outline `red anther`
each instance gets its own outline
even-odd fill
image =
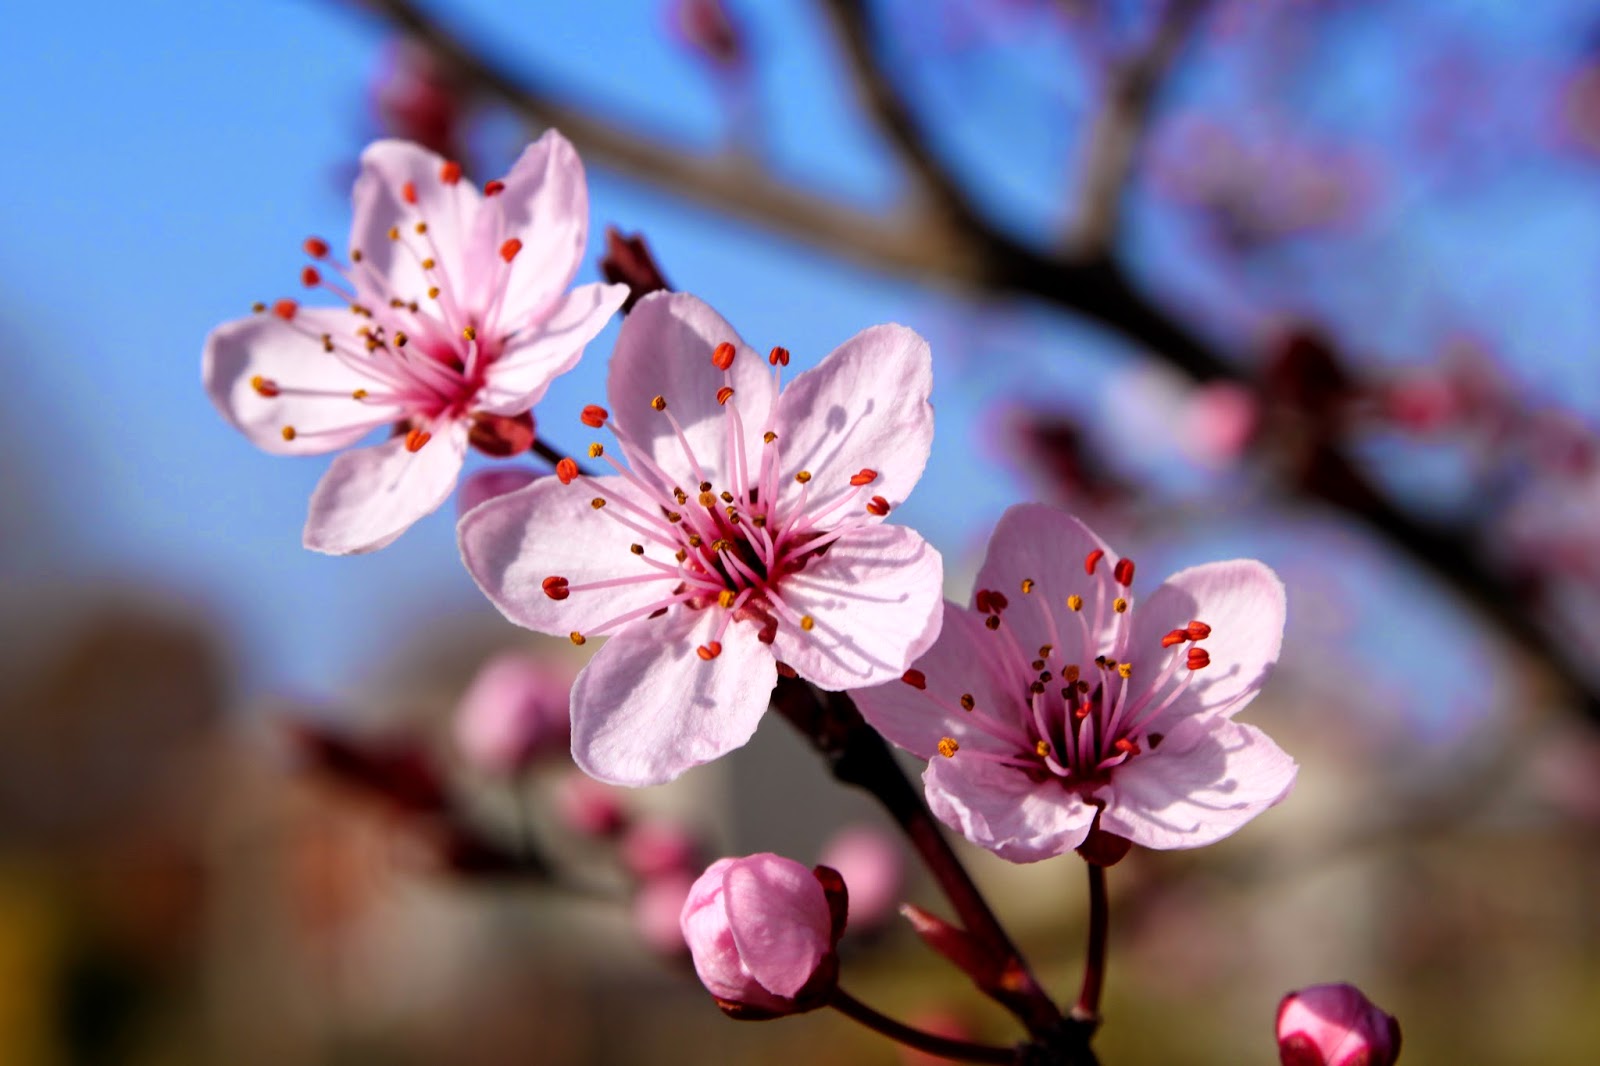
[[[1132,560],[1124,558],[1117,561],[1114,568],[1113,575],[1116,582],[1124,587],[1130,587],[1134,576],[1135,565]]]
[[[1187,666],[1191,671],[1202,669],[1210,664],[1210,655],[1204,648],[1192,647],[1188,650],[1187,659]]]
[[[1094,549],[1087,554],[1084,565],[1086,574],[1092,576],[1099,561],[1104,557],[1105,553],[1104,549]]]
[[[523,247],[523,243],[520,239],[513,237],[503,242],[499,250],[499,254],[505,262],[509,263],[513,260]]]
[[[775,366],[788,366],[790,361],[790,354],[789,350],[781,346],[774,346],[769,354],[769,364]]]
[[[1112,746],[1118,752],[1131,756],[1139,754],[1141,750],[1135,741],[1125,737],[1117,740]]]
[[[584,407],[580,415],[580,420],[586,425],[592,428],[602,428],[608,418],[608,413],[606,409],[597,405],[591,404]]]
[[[992,610],[997,613],[1003,611],[1009,606],[1009,602],[1006,596],[1002,593],[996,590],[990,590],[989,595],[989,600]]]
[[[889,514],[890,506],[887,500],[881,496],[873,496],[866,506],[866,510],[872,515],[881,517]]]
[[[417,191],[414,182],[408,181],[401,186],[401,195],[403,200],[408,204],[415,205],[418,201]]]
[[[405,445],[408,452],[415,453],[421,450],[432,438],[430,433],[422,429],[414,428],[407,433]]]
[[[910,686],[919,690],[926,690],[926,678],[922,671],[915,669],[908,669],[903,675],[902,680]]]
[[[719,405],[726,405],[729,399],[734,395],[734,391],[731,387],[723,386],[716,394],[716,398]]]
[[[698,657],[704,661],[709,661],[720,655],[722,648],[721,642],[712,641],[707,644],[699,646],[696,650]]]
[[[326,256],[329,251],[329,246],[324,240],[313,236],[306,239],[303,243],[303,249],[311,258],[320,259]]]
[[[484,185],[484,195],[487,197],[493,197],[503,192],[505,187],[504,182],[497,180],[491,180]]]
[[[1173,646],[1184,642],[1190,639],[1188,633],[1183,629],[1173,629],[1162,638],[1161,644],[1163,648],[1169,648]]]
[[[320,285],[321,281],[320,273],[313,267],[308,266],[302,269],[301,278],[302,284],[309,289]]]
[[[850,478],[850,484],[853,486],[863,486],[869,484],[877,479],[878,475],[876,471],[868,468],[864,468]]]
[[[976,592],[974,598],[974,606],[980,613],[988,614],[994,609],[990,600],[990,594],[989,590],[979,588]]]
[[[579,472],[576,462],[570,458],[563,458],[556,465],[555,471],[558,478],[563,485],[569,484],[579,476]]]
[[[457,162],[452,160],[442,164],[439,174],[440,181],[447,185],[454,185],[458,183],[462,175],[462,166]]]
[[[254,391],[263,397],[270,398],[278,396],[280,391],[278,385],[272,380],[260,375],[251,377],[250,383]]]
[[[1198,620],[1193,620],[1187,625],[1186,632],[1190,640],[1198,641],[1209,637],[1212,631],[1210,626]]]
[[[726,371],[730,368],[736,353],[734,345],[729,342],[720,342],[714,350],[711,359],[714,365],[720,370]]]
[[[275,315],[286,321],[292,321],[298,311],[298,305],[296,301],[288,299],[280,299],[273,304],[272,310]]]
[[[547,596],[553,600],[560,601],[569,597],[570,592],[568,579],[561,576],[553,575],[545,578],[542,583],[543,590]]]

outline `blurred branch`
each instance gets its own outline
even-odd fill
[[[842,204],[793,185],[746,156],[694,154],[618,126],[587,109],[567,102],[527,73],[502,67],[410,0],[363,0],[364,6],[428,47],[467,84],[536,124],[558,126],[586,159],[854,262],[944,286],[961,285],[992,295],[1026,295],[1097,323],[1196,379],[1232,378],[1252,386],[1266,405],[1273,405],[1272,384],[1222,348],[1163,309],[1135,286],[1111,252],[1113,234],[1109,229],[1082,250],[1041,251],[1018,242],[980,219],[924,140],[912,114],[883,70],[878,40],[859,3],[826,0],[844,39],[872,116],[935,202],[909,205],[893,219]],[[1552,639],[1532,600],[1481,556],[1479,529],[1469,524],[1436,524],[1416,518],[1372,483],[1333,432],[1307,434],[1294,423],[1306,413],[1289,408],[1277,421],[1283,435],[1265,437],[1261,454],[1291,456],[1279,471],[1278,488],[1288,496],[1317,500],[1352,518],[1448,586],[1571,691],[1587,717],[1600,722],[1600,695],[1570,643]],[[1176,0],[1150,51],[1121,74],[1129,82],[1119,123],[1131,131],[1142,124],[1148,107],[1203,0]],[[1113,175],[1125,176],[1135,157],[1127,144],[1099,148],[1102,190],[1092,195],[1115,201]],[[1090,212],[1115,227],[1118,211],[1092,205]]]

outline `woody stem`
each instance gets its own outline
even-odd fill
[[[1010,1064],[1018,1062],[1018,1053],[1013,1049],[981,1044],[939,1036],[895,1020],[862,1003],[841,989],[835,988],[829,1000],[829,1005],[861,1024],[901,1044],[929,1054],[956,1061],[982,1063]]]
[[[1083,982],[1078,1000],[1070,1015],[1076,1021],[1091,1026],[1099,1025],[1099,1006],[1103,987],[1109,922],[1109,908],[1105,867],[1093,862],[1087,862],[1089,876],[1090,906],[1088,938]]]

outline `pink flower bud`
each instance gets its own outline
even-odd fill
[[[682,873],[692,874],[691,867],[698,867],[696,860],[697,843],[694,837],[686,827],[674,821],[658,818],[639,822],[627,830],[620,844],[620,857],[624,866],[637,878],[647,881]]]
[[[718,860],[694,884],[680,914],[681,929],[700,979],[724,1011],[741,1018],[770,1018],[820,1007],[838,972],[833,949],[838,937],[828,896],[816,874],[797,862],[768,852],[742,858]]]
[[[566,747],[569,741],[568,707],[569,677],[519,653],[504,653],[486,662],[458,704],[455,720],[455,738],[462,753],[471,764],[490,773],[511,774],[523,769],[533,757],[544,751]]]
[[[869,826],[849,826],[833,837],[823,849],[819,862],[838,871],[848,887],[850,918],[856,929],[881,926],[894,916],[903,889],[905,860],[897,840],[885,832]]]
[[[1313,986],[1284,996],[1277,1013],[1277,1036],[1282,1066],[1390,1066],[1397,1060],[1402,1040],[1398,1021],[1370,1002],[1357,987],[1338,983]]]
[[[594,780],[581,772],[573,772],[564,777],[558,784],[554,806],[557,816],[568,829],[582,836],[600,838],[614,837],[625,828],[628,820],[621,803],[619,789]]]

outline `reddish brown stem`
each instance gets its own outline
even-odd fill
[[[1104,980],[1109,924],[1109,908],[1105,867],[1091,862],[1086,864],[1088,869],[1090,905],[1088,939],[1082,988],[1076,1005],[1070,1014],[1074,1020],[1092,1027],[1097,1027],[1100,1021],[1099,1008]]]

